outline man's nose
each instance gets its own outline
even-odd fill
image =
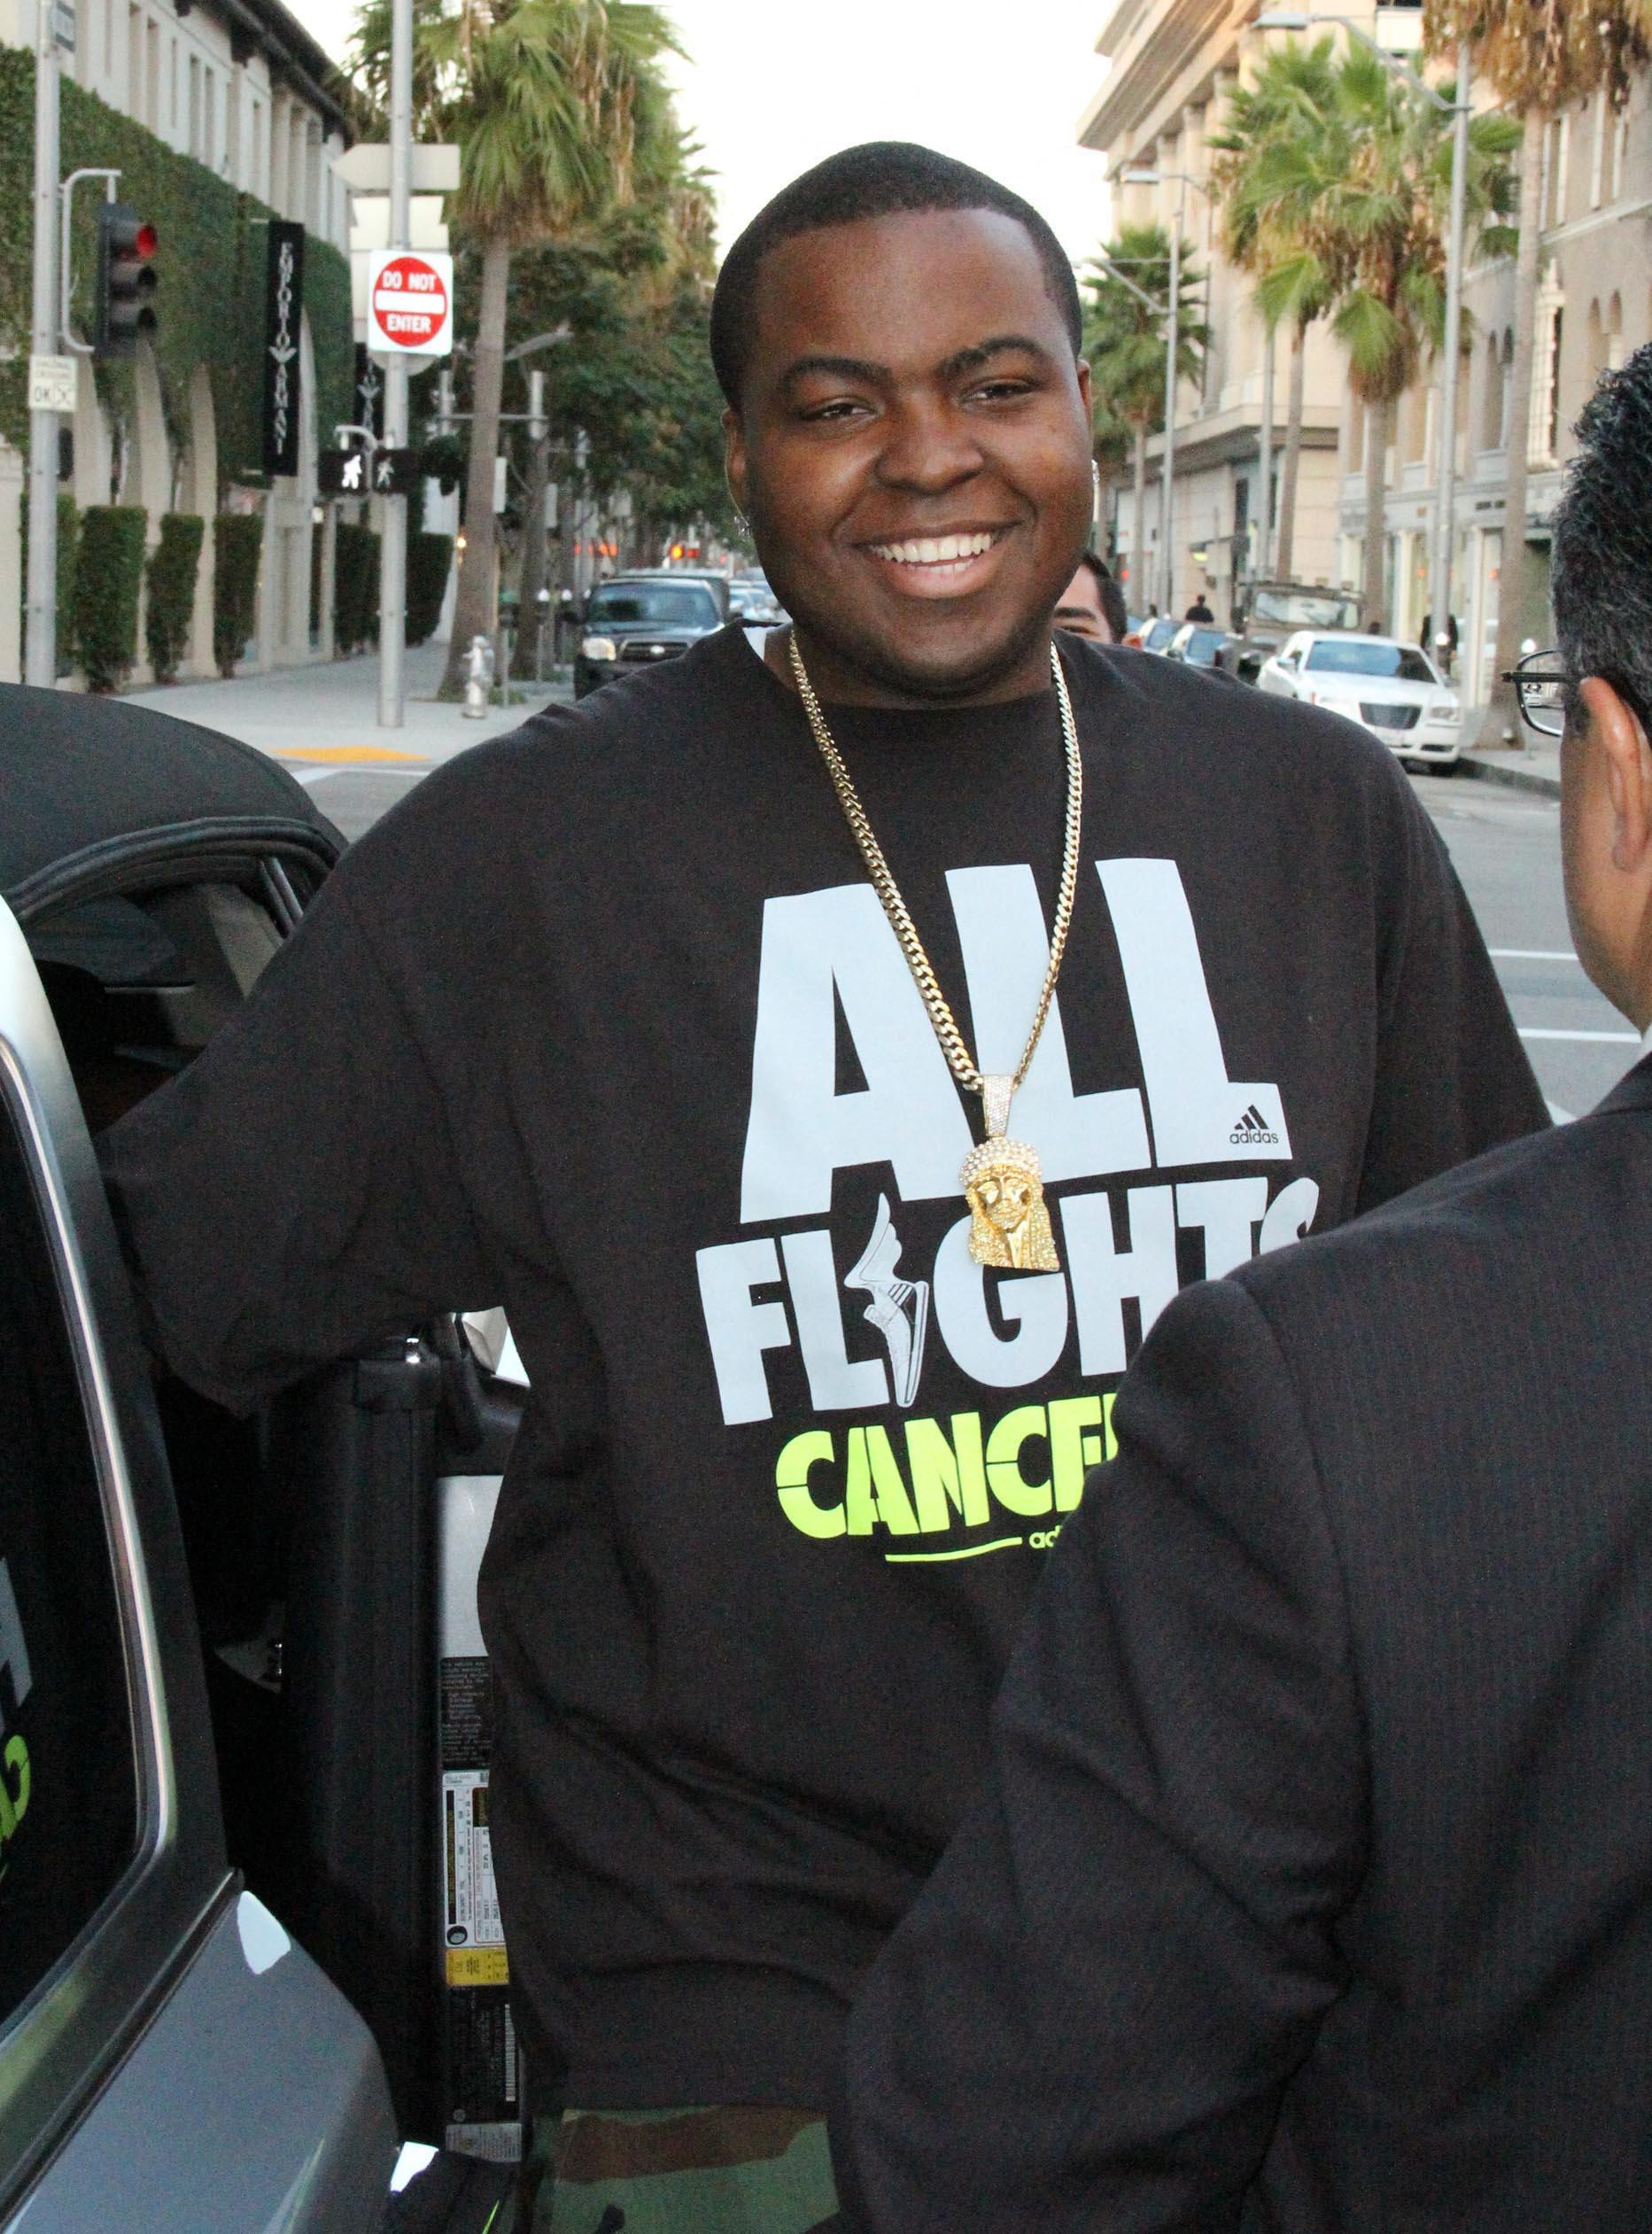
[[[877,466],[878,477],[887,485],[929,493],[940,493],[981,471],[984,454],[967,420],[949,405],[927,399],[908,401],[890,415]]]

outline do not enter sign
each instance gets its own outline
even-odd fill
[[[449,354],[452,348],[453,262],[450,254],[394,251],[373,252],[369,262],[368,346],[377,353],[433,355]]]

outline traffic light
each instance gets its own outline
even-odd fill
[[[158,283],[152,262],[159,243],[155,226],[141,219],[129,205],[105,202],[97,207],[97,259],[94,349],[105,357],[131,356],[140,335],[153,337],[159,324],[153,300]]]

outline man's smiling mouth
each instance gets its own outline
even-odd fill
[[[906,590],[927,596],[969,590],[997,569],[993,555],[1012,531],[1008,525],[863,544],[864,554],[890,570],[884,579]]]

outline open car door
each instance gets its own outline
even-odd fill
[[[490,1690],[476,1617],[475,1575],[520,1407],[520,1391],[487,1370],[451,1319],[326,1371],[243,1423],[175,1383],[158,1392],[206,1669],[228,1843],[252,1886],[365,2019],[384,2059],[401,2134],[507,2165],[519,2154],[521,2079],[486,1827]],[[117,702],[0,688],[0,880],[61,1033],[80,1108],[100,1129],[189,1062],[244,999],[344,849],[339,836],[287,771],[232,740]],[[189,1622],[187,1595],[167,1617]]]

